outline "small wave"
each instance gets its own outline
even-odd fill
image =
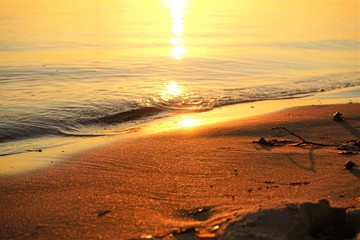
[[[77,133],[76,131],[72,132],[66,131],[62,131],[50,126],[46,128],[47,127],[39,127],[23,125],[24,126],[19,126],[15,129],[14,127],[13,129],[1,130],[0,141],[0,143],[4,143],[13,141],[29,139],[38,138],[48,136],[53,136],[74,137],[91,137],[106,136],[109,134],[89,134]]]
[[[7,128],[1,129],[0,136],[0,143],[8,142],[17,140],[21,140],[25,139],[34,138],[50,135],[60,135],[63,133],[60,131],[52,126],[45,126],[43,127],[37,126],[33,124],[17,123],[18,124],[14,124]]]
[[[113,124],[126,122],[136,120],[142,118],[148,117],[159,113],[163,111],[163,110],[158,108],[152,107],[141,107],[141,108],[129,110],[130,111],[121,112],[101,117],[92,120],[86,123],[90,123],[92,124],[96,123]]]
[[[206,99],[200,96],[193,94],[183,94],[176,96],[166,96],[152,97],[145,99],[146,104],[150,105],[158,109],[164,110],[164,111],[168,110],[172,110],[184,112],[191,112],[208,111],[214,109],[214,103],[212,99]]]
[[[93,134],[85,133],[80,130],[88,127],[92,125],[98,125],[119,124],[144,118],[157,114],[163,111],[162,109],[151,107],[141,107],[135,109],[107,115],[95,118],[82,118],[79,120],[50,119],[37,119],[33,124],[25,123],[21,123],[11,124],[6,128],[1,129],[0,134],[0,143],[2,143],[19,140],[43,137],[48,136],[77,137],[90,137],[107,136],[112,134]]]

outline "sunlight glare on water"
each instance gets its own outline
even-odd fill
[[[178,82],[173,81],[166,84],[165,85],[166,89],[162,95],[162,99],[166,99],[167,100],[172,99],[178,97],[182,94],[183,94],[183,90],[181,88],[177,83]]]
[[[170,11],[171,15],[172,28],[171,31],[173,35],[170,40],[170,42],[173,46],[173,48],[170,52],[171,55],[177,60],[181,60],[183,57],[188,51],[184,45],[185,40],[183,39],[182,35],[184,31],[184,21],[185,9],[187,4],[187,0],[166,0],[166,4]]]

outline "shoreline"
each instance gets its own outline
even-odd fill
[[[2,222],[0,233],[4,238],[99,239],[136,239],[142,238],[165,239],[195,239],[201,232],[224,239],[232,233],[237,221],[241,224],[242,216],[275,216],[292,203],[294,208],[303,209],[307,202],[316,203],[323,199],[318,205],[321,213],[325,202],[333,208],[341,208],[343,212],[351,212],[355,226],[349,230],[352,236],[360,229],[356,223],[359,218],[360,196],[360,173],[358,169],[346,170],[343,164],[350,160],[359,165],[359,154],[339,154],[336,146],[347,141],[360,138],[360,103],[337,105],[316,105],[290,108],[271,113],[214,124],[177,129],[135,137],[81,153],[71,160],[63,162],[55,167],[17,176],[0,178]],[[307,140],[333,146],[295,145],[300,140],[281,130],[273,131],[272,127],[285,127]],[[291,141],[279,146],[262,145],[255,142],[261,138]],[[255,232],[262,229],[270,235],[276,233],[274,227],[262,224]],[[345,121],[336,123],[331,116],[338,111],[343,113]],[[282,228],[289,226],[289,217],[280,220]],[[309,219],[303,223],[311,229],[314,221]],[[215,227],[220,230],[212,232],[204,231]],[[305,231],[301,237],[312,235]],[[225,219],[235,224],[230,226]],[[326,235],[325,230],[319,232]]]
[[[335,104],[360,103],[360,86],[324,92],[320,92],[314,95],[307,97],[290,99],[274,100],[270,100],[238,104],[221,107],[206,112],[178,114],[174,116],[152,120],[151,122],[143,123],[123,130],[121,134],[117,134],[113,136],[97,137],[79,139],[79,138],[54,139],[50,138],[43,138],[39,143],[40,147],[42,142],[53,142],[53,147],[47,148],[40,148],[41,152],[34,151],[0,157],[0,177],[4,177],[13,175],[24,174],[34,171],[55,167],[83,152],[90,151],[99,147],[119,141],[125,141],[138,136],[155,134],[160,132],[191,127],[198,127],[257,116],[279,111],[289,108],[303,106],[329,104]]]

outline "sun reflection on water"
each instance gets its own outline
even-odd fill
[[[181,37],[184,31],[184,23],[183,25],[184,19],[185,11],[187,3],[188,0],[166,0],[166,4],[169,9],[170,9],[171,17],[172,27],[171,31],[174,36],[170,39],[170,43],[173,45],[173,49],[169,53],[177,60],[181,60],[183,57],[188,51],[185,47],[184,44],[185,40]]]
[[[178,82],[173,81],[165,84],[165,89],[161,94],[161,99],[167,101],[171,101],[179,97],[183,94],[183,90],[182,89],[177,83]]]
[[[171,95],[175,97],[181,95],[183,92],[178,84],[174,81],[171,82],[167,84],[166,83],[167,92],[165,92],[169,95]]]

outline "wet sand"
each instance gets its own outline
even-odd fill
[[[291,108],[279,112],[218,124],[183,129],[136,137],[88,151],[53,167],[24,174],[0,178],[0,235],[2,239],[137,239],[141,238],[191,239],[197,236],[203,238],[238,239],[235,233],[242,232],[244,238],[266,236],[268,240],[279,236],[288,239],[334,235],[352,237],[359,230],[360,182],[360,168],[346,169],[344,165],[348,160],[360,165],[360,152],[356,149],[346,154],[340,154],[336,147],[348,141],[360,139],[360,103],[338,105],[321,105]],[[277,127],[284,127],[305,140],[325,145],[308,144],[298,145],[303,140],[282,129],[271,130]],[[275,145],[253,143],[261,138],[278,140]],[[331,214],[341,222],[323,223],[327,226],[317,226],[315,222],[325,222]],[[334,112],[342,112],[345,121],[337,122],[332,120]],[[299,224],[295,224],[293,219],[302,219]],[[281,230],[286,228],[294,230],[290,233]],[[308,206],[305,202],[320,203]],[[338,230],[335,226],[341,227],[344,232]]]

